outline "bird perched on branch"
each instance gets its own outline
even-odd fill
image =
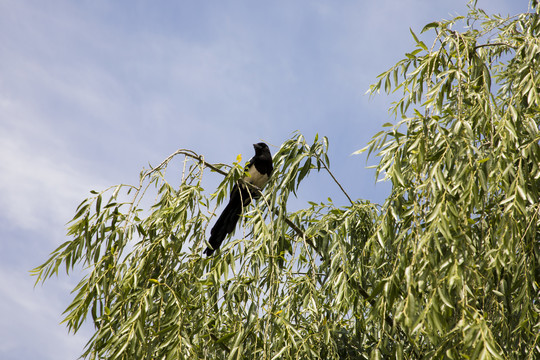
[[[266,144],[261,142],[253,145],[255,154],[246,165],[245,170],[246,175],[243,178],[244,182],[252,184],[256,189],[239,181],[232,189],[229,202],[219,217],[211,230],[211,234],[208,240],[210,246],[205,249],[204,253],[209,256],[220,247],[226,236],[234,230],[244,207],[250,204],[251,200],[259,197],[262,190],[270,178],[273,170],[272,157],[269,149]]]

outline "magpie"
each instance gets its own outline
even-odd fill
[[[214,251],[218,249],[227,235],[233,232],[244,207],[250,204],[251,200],[259,197],[260,192],[245,183],[238,182],[233,188],[230,194],[230,200],[212,228],[208,242],[211,245],[205,249],[204,253],[208,256],[212,255]],[[253,185],[260,190],[262,190],[270,178],[273,170],[272,156],[268,147],[265,143],[261,142],[253,145],[256,154],[250,159],[245,168],[246,175],[243,178],[244,181]]]

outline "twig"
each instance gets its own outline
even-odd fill
[[[327,167],[325,163],[321,161],[322,164],[326,171],[327,171],[334,181],[336,183],[347,198],[350,201],[351,205],[354,205],[354,203],[350,196],[348,194],[337,179],[335,177],[328,167]]]
[[[198,161],[203,164],[203,166],[207,167],[225,176],[228,174],[214,165],[205,161],[203,155],[198,155],[194,152],[190,150],[186,149],[180,149],[170,155],[157,166],[149,170],[144,174],[143,178],[148,176],[157,171],[166,165],[176,156],[180,154],[190,157]]]
[[[481,48],[483,47],[496,46],[506,46],[511,48],[515,50],[516,48],[515,46],[505,43],[499,42],[495,42],[493,43],[489,43],[477,45],[473,48],[475,49]]]

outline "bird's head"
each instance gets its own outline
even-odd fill
[[[260,142],[260,143],[253,144],[253,146],[255,150],[256,154],[259,154],[269,150],[268,146],[264,142]]]

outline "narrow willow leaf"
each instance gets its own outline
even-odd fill
[[[435,28],[439,26],[439,22],[431,22],[424,26],[421,32],[422,33],[423,33],[433,28]]]

